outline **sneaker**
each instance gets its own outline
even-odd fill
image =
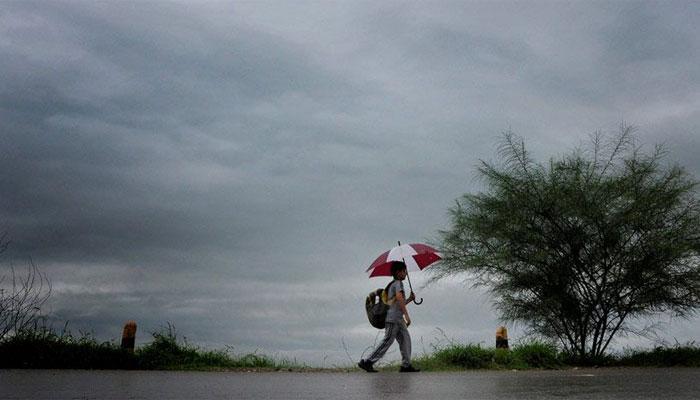
[[[402,366],[401,367],[399,371],[400,372],[420,372],[420,369],[417,369],[415,368],[411,365],[410,365],[406,367]]]
[[[378,372],[378,371],[374,369],[372,363],[369,362],[365,360],[360,360],[359,364],[358,362],[358,367],[370,373]]]

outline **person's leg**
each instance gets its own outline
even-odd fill
[[[411,364],[411,340],[410,335],[407,328],[405,324],[401,323],[402,324],[396,324],[400,326],[399,327],[396,337],[397,342],[398,341],[402,358],[402,367],[409,367]]]
[[[373,364],[383,357],[390,347],[394,340],[395,340],[400,329],[400,324],[396,323],[386,323],[385,330],[385,335],[382,341],[379,345],[371,354],[365,361]]]

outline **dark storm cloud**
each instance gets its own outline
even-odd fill
[[[50,307],[52,318],[109,338],[117,337],[122,321],[137,318],[143,333],[173,321],[180,332],[199,343],[267,351],[317,361],[328,355],[336,364],[348,360],[341,343],[345,343],[354,357],[372,342],[375,332],[367,328],[360,305],[366,292],[386,282],[368,281],[362,272],[369,261],[397,241],[427,241],[446,223],[446,210],[461,193],[480,189],[473,170],[479,159],[493,159],[498,133],[510,128],[523,135],[534,153],[544,159],[579,145],[596,129],[613,130],[623,118],[637,126],[644,142],[667,141],[671,158],[699,174],[696,154],[699,119],[697,6],[693,3],[542,3],[398,4],[238,3],[234,4],[18,2],[0,4],[0,191],[0,225],[13,241],[3,260],[20,266],[31,256],[49,275],[55,288]],[[415,308],[415,334],[429,342],[443,329],[450,336],[476,341],[489,340],[497,322],[486,297],[450,281],[423,289],[427,299],[451,298],[451,306]]]
[[[277,194],[279,182],[292,176],[313,175],[313,160],[303,160],[303,152],[334,142],[322,128],[311,126],[302,115],[256,115],[256,108],[278,100],[283,94],[304,91],[296,102],[337,100],[330,107],[348,109],[353,88],[307,61],[302,52],[279,44],[279,39],[241,29],[219,38],[197,31],[169,34],[167,18],[155,18],[151,25],[138,25],[137,10],[112,21],[113,14],[51,3],[44,3],[5,14],[4,19],[28,19],[26,28],[8,31],[11,45],[3,48],[2,126],[2,141],[11,145],[2,161],[8,195],[4,200],[5,219],[13,219],[12,239],[21,250],[37,256],[50,242],[56,261],[98,261],[105,258],[114,261],[157,263],[163,255],[166,266],[177,267],[167,253],[188,253],[206,246],[236,247],[263,225],[284,224],[288,213],[284,206],[305,207],[290,196],[302,196],[305,203],[315,201],[301,192],[286,196]],[[62,50],[23,56],[23,50],[32,46]],[[336,90],[347,94],[342,99],[333,94]]]

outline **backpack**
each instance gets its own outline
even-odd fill
[[[371,325],[378,329],[385,329],[385,322],[388,310],[391,304],[393,304],[395,300],[394,298],[388,299],[388,288],[394,282],[392,281],[387,287],[386,289],[379,288],[374,291],[370,292],[366,298],[365,305],[367,316]]]

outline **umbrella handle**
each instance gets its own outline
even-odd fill
[[[409,287],[412,293],[416,293],[415,292],[412,288],[412,287],[409,275],[408,276],[408,271],[406,271],[406,276],[408,280],[409,284]],[[420,301],[417,301],[414,297],[414,304],[419,305],[423,303],[423,298],[420,298]],[[398,244],[399,248],[401,246],[401,242],[399,241],[398,240]],[[402,254],[402,259],[405,265],[405,260]]]
[[[413,290],[409,275],[408,276],[408,271],[406,275],[409,283],[409,287],[411,291],[411,292],[415,294],[415,291]],[[423,303],[423,299],[421,296],[420,301],[418,301],[414,298],[413,302],[415,303],[413,304],[419,305]]]

